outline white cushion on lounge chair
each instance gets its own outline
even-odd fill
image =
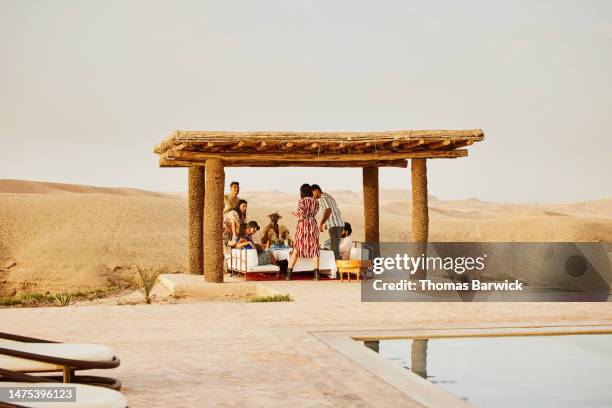
[[[116,356],[113,350],[107,346],[96,344],[60,343],[32,343],[8,341],[1,341],[0,348],[4,348],[42,355],[70,359],[98,362],[108,362],[113,360]],[[33,372],[56,371],[61,370],[63,366],[0,354],[0,368],[13,371],[24,372]]]
[[[13,400],[9,401],[16,404],[35,408],[68,408],[127,408],[127,399],[123,394],[117,391],[102,387],[98,387],[80,384],[48,383],[3,382],[0,385],[1,387],[21,388],[45,388],[72,387],[76,387],[76,402],[21,402]],[[8,400],[1,402],[9,402]]]

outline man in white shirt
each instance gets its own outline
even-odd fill
[[[311,187],[313,195],[318,201],[320,209],[323,210],[323,215],[320,222],[320,230],[322,233],[326,227],[330,238],[330,248],[334,253],[335,259],[337,260],[341,259],[339,247],[341,235],[345,224],[343,220],[338,206],[334,198],[329,194],[322,192],[321,187],[314,183]]]

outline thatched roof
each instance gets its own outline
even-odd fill
[[[406,166],[406,159],[415,158],[453,158],[467,156],[467,149],[461,149],[484,139],[484,132],[478,128],[471,130],[410,130],[375,132],[277,132],[175,131],[154,148],[155,153],[160,154],[160,165],[166,167],[204,165],[206,160],[215,158],[223,160],[225,166],[318,166],[325,167]]]

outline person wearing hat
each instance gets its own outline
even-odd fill
[[[283,245],[285,240],[290,241],[290,234],[288,229],[284,225],[280,225],[278,222],[281,217],[277,211],[273,211],[272,213],[268,214],[271,222],[263,229],[262,233],[261,244],[265,247],[269,247],[272,245]]]

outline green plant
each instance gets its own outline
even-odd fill
[[[72,294],[64,292],[60,293],[59,293],[54,296],[54,300],[57,305],[61,307],[68,306],[70,303],[72,299]]]
[[[247,300],[249,302],[289,302],[293,301],[293,300],[289,294],[273,294],[275,295],[257,296],[253,297]]]
[[[147,304],[151,304],[151,297],[150,295],[153,288],[157,282],[160,274],[165,273],[166,269],[164,268],[152,268],[136,266],[138,274],[134,283],[138,290],[143,296]]]

